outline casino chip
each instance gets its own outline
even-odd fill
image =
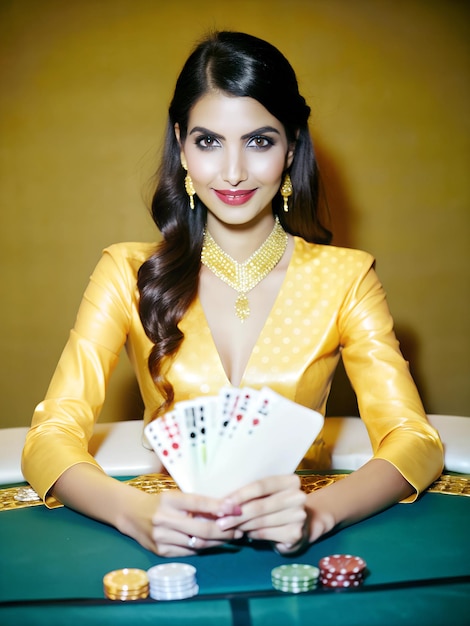
[[[176,563],[167,563],[154,566],[147,571],[147,575],[149,580],[149,589],[150,597],[156,600],[179,600],[188,598],[197,595],[199,590],[196,580],[196,568],[188,564],[175,562]]]
[[[103,584],[105,596],[109,599],[125,601],[143,599],[147,598],[149,594],[149,581],[146,573],[144,570],[133,568],[126,568],[112,571],[106,574],[103,579]]]
[[[363,583],[365,572],[367,566],[365,561],[360,557],[347,554],[334,554],[323,558],[319,561],[320,579],[323,586],[327,588],[345,588],[356,587]]]
[[[290,564],[288,565],[282,565],[275,568],[271,571],[272,584],[275,589],[282,592],[291,593],[300,593],[310,591],[316,588],[320,572],[318,568],[314,566],[306,564]]]

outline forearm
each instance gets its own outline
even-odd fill
[[[325,488],[311,493],[307,498],[307,505],[310,515],[310,540],[314,541],[324,534],[335,528],[342,528],[366,518],[404,499],[413,493],[413,489],[393,465],[387,461],[380,459],[373,459],[362,467],[345,478]]]
[[[84,463],[80,463],[71,467],[58,479],[53,488],[52,495],[63,504],[97,520],[107,523],[125,532],[123,528],[133,513],[144,507],[148,499],[146,494],[107,475],[94,465]]]
[[[229,502],[224,509],[224,502],[217,499],[191,494],[183,494],[178,490],[171,490],[156,494],[146,493],[108,476],[97,467],[86,463],[80,463],[66,470],[53,487],[53,495],[65,505],[95,519],[109,524],[136,540],[144,547],[162,556],[188,556],[198,550],[215,547],[232,539],[241,537],[242,531],[219,529],[214,520],[221,516],[234,514],[233,507]],[[197,537],[197,547],[188,546],[188,539],[193,536]]]

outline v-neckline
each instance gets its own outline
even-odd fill
[[[247,360],[238,386],[242,387],[252,364],[258,347],[263,341],[272,316],[273,311],[278,307],[284,296],[284,292],[290,276],[293,271],[293,261],[296,255],[297,242],[298,238],[293,236],[294,243],[286,270],[278,291],[274,300],[272,306],[267,315],[261,330],[256,340],[253,344]],[[211,328],[198,293],[193,303],[194,308],[199,310],[199,314],[203,319],[211,339],[212,349],[224,378],[229,386],[234,386],[227,373],[225,368]]]

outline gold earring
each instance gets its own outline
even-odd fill
[[[289,207],[288,206],[288,199],[293,193],[293,188],[291,180],[289,174],[286,174],[280,190],[280,192],[284,200],[284,204],[283,206],[284,212],[288,212]]]
[[[195,191],[192,180],[189,174],[187,173],[184,183],[185,183],[185,189],[187,194],[188,194],[190,203],[190,207],[193,211],[195,208],[194,199]]]
[[[195,191],[193,183],[191,178],[187,170],[187,164],[184,156],[181,156],[181,162],[182,166],[186,171],[187,173],[184,181],[185,187],[186,192],[189,197],[190,207],[193,211],[195,208],[194,199]]]

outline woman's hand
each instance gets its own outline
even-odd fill
[[[271,541],[276,550],[284,554],[296,553],[329,532],[359,521],[413,494],[413,488],[389,462],[381,459],[374,459],[342,480],[307,495],[300,489],[300,479],[297,475],[275,476],[257,481],[243,487],[222,500],[171,491],[155,496],[143,493],[131,487],[127,488],[146,498],[151,512],[144,515],[150,527],[145,530],[150,546],[130,532],[141,544],[163,556],[183,556],[246,536],[253,539]],[[141,508],[134,505],[132,509],[135,519],[135,511]]]
[[[236,512],[241,507],[241,515],[220,517],[216,523],[223,530],[237,528],[250,538],[254,539],[271,541],[274,545],[275,549],[282,553],[296,552],[305,546],[309,539],[309,518],[306,506],[306,494],[301,490],[299,477],[294,474],[284,476],[275,476],[260,480],[243,487],[232,494],[226,500],[227,507],[232,505]]]
[[[185,494],[174,490],[160,494],[158,505],[151,518],[152,524],[151,534],[153,542],[153,550],[161,556],[184,556],[194,554],[199,551],[219,546],[233,539],[240,539],[244,533],[236,528],[222,529],[217,525],[216,521],[226,515],[234,516],[237,512],[231,504],[217,499],[191,494]]]
[[[62,503],[91,517],[116,527],[119,531],[135,540],[145,548],[161,556],[172,557],[190,555],[202,550],[220,545],[228,541],[241,538],[244,534],[233,526],[228,529],[221,529],[215,521],[226,514],[235,520],[239,510],[232,503],[219,499],[183,493],[176,489],[158,494],[149,494],[108,476],[99,468],[91,464],[81,463],[73,466],[63,473],[53,487],[53,495]]]

